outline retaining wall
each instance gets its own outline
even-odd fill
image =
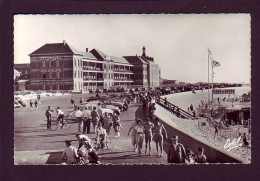
[[[202,147],[205,151],[204,152],[206,156],[209,163],[243,163],[243,160],[232,155],[227,151],[221,150],[219,148],[215,147],[197,139],[196,138],[181,131],[168,124],[163,120],[162,120],[158,117],[160,121],[164,126],[167,132],[168,136],[168,138],[170,138],[175,135],[178,135],[179,139],[179,142],[183,144],[185,148],[186,149],[190,149],[194,152],[197,153],[197,151],[198,147]],[[165,141],[164,146],[164,151],[167,153],[168,148],[169,144]],[[157,117],[155,114],[153,118]]]

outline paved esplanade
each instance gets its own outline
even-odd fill
[[[42,98],[41,103],[36,111],[35,110],[31,111],[28,106],[24,108],[15,108],[14,113],[14,157],[15,164],[60,164],[61,162],[60,158],[65,146],[64,140],[73,140],[72,144],[78,148],[78,142],[75,136],[78,132],[77,127],[77,123],[73,123],[68,130],[62,130],[58,129],[55,131],[51,131],[47,130],[45,112],[48,105],[49,105],[55,109],[59,105],[62,111],[64,111],[66,116],[68,112],[73,110],[70,100],[71,96],[56,96],[51,97],[46,97]],[[141,118],[145,117],[141,104],[131,104],[127,112],[122,112],[120,116],[123,129],[120,130],[121,136],[118,138],[111,137],[112,143],[110,149],[98,151],[102,163],[122,164],[125,163],[134,164],[145,163],[149,164],[154,163],[166,163],[166,155],[164,152],[162,157],[158,157],[156,151],[154,141],[152,144],[152,155],[145,154],[140,156],[135,152],[133,151],[133,147],[131,143],[131,132],[129,137],[127,134],[130,127],[133,123],[135,116]],[[79,99],[81,95],[73,95],[77,104],[79,103]],[[95,137],[91,123],[91,134],[88,135],[92,138]],[[114,131],[112,127],[110,136],[114,136]],[[87,94],[82,96],[86,98]],[[144,144],[143,146],[143,153],[144,151]],[[56,113],[54,113],[55,117]]]

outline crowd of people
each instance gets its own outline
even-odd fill
[[[206,163],[207,161],[203,148],[198,148],[198,153],[199,154],[195,155],[192,150],[186,150],[182,144],[178,142],[178,136],[175,136],[169,139],[165,128],[158,118],[153,119],[153,114],[156,110],[155,105],[155,100],[160,95],[148,92],[147,92],[145,93],[140,93],[136,95],[132,98],[133,103],[137,103],[141,102],[146,118],[144,121],[137,117],[128,132],[128,136],[132,132],[131,136],[132,138],[133,151],[138,153],[140,156],[144,154],[151,155],[152,148],[151,144],[153,140],[155,143],[155,149],[157,153],[157,156],[162,157],[163,152],[164,148],[163,147],[165,143],[170,145],[167,152],[167,163],[184,163],[188,164],[201,163]],[[70,154],[66,154],[66,150],[74,150],[74,159],[72,159],[74,163],[78,163],[82,158],[82,154],[85,157],[89,158],[88,163],[100,163],[98,160],[98,155],[95,151],[95,147],[91,145],[91,140],[88,136],[84,135],[87,129],[87,134],[91,133],[90,132],[90,122],[92,121],[94,130],[97,136],[95,141],[99,140],[99,145],[101,149],[105,147],[104,142],[107,136],[111,134],[111,129],[113,128],[115,132],[115,137],[119,137],[120,135],[119,131],[122,127],[120,123],[120,117],[115,113],[110,117],[106,112],[103,116],[98,106],[91,111],[82,111],[78,108],[77,112],[75,114],[78,125],[78,133],[77,137],[79,141],[79,147],[76,155],[75,148],[70,148],[72,147],[69,143],[63,154],[62,159],[66,157],[63,155],[72,155]],[[71,102],[74,106],[75,103],[74,98]],[[67,158],[67,164],[71,164],[69,163]],[[88,154],[85,153],[87,149]],[[81,98],[80,101],[84,101]],[[143,149],[143,144],[144,146],[144,152]]]
[[[161,94],[157,93],[146,92],[144,93],[139,93],[132,98],[133,103],[142,103],[143,111],[146,116],[144,120],[137,117],[129,130],[128,135],[132,132],[132,139],[133,151],[137,152],[140,155],[146,154],[151,155],[152,149],[152,141],[155,141],[155,149],[157,153],[157,156],[162,157],[165,143],[170,145],[167,152],[167,163],[185,163],[189,164],[198,163],[206,163],[206,157],[203,152],[203,148],[199,148],[199,153],[195,156],[192,150],[185,150],[184,146],[180,143],[178,143],[178,136],[175,136],[169,139],[165,128],[158,118],[154,118],[153,115],[156,109],[155,104],[155,100]],[[111,116],[106,113],[102,114],[102,112],[100,104],[92,110],[82,110],[75,105],[75,101],[73,97],[71,97],[71,103],[73,107],[76,107],[75,115],[77,124],[78,124],[77,129],[78,134],[76,136],[79,142],[78,148],[75,148],[69,139],[65,141],[66,147],[62,155],[62,159],[66,159],[66,164],[94,163],[100,163],[98,155],[96,151],[97,148],[103,149],[105,146],[105,141],[108,136],[111,135],[111,130],[113,129],[115,133],[114,137],[120,137],[120,130],[122,127],[119,115],[114,112]],[[49,105],[44,115],[47,117],[47,129],[51,129],[51,120],[55,110]],[[62,125],[64,120],[64,113],[58,106],[56,109],[57,114],[56,118]],[[92,123],[94,132],[96,136],[95,143],[85,134],[90,134],[91,126],[91,121]],[[83,99],[81,96],[79,103],[83,103]],[[143,149],[143,144],[144,146],[144,152]]]

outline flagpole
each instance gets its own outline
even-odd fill
[[[214,86],[213,81],[214,74],[213,69],[213,63],[211,59],[212,74],[212,109],[213,107],[213,90]]]
[[[208,105],[210,109],[210,103],[209,105],[210,99],[209,86],[210,85],[209,82],[209,47],[208,50]]]

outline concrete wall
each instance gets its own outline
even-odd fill
[[[225,153],[220,150],[202,142],[196,139],[169,125],[162,120],[159,121],[164,125],[168,135],[168,138],[170,138],[175,135],[178,135],[179,139],[179,142],[183,144],[186,150],[187,149],[191,149],[194,153],[197,153],[198,146],[204,148],[205,152],[205,154],[209,163],[242,163],[242,160],[239,159],[232,156],[228,153]],[[165,140],[166,143],[164,143],[164,150],[167,154],[168,146],[169,146]]]

